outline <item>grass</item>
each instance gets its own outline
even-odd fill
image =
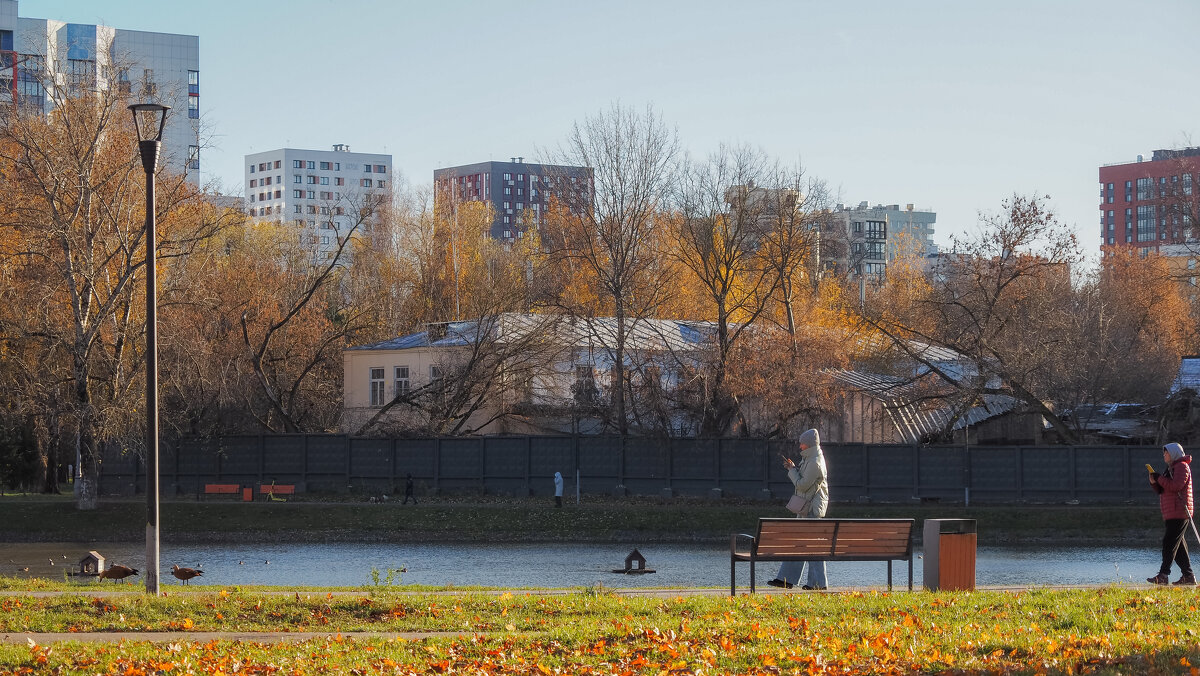
[[[1117,586],[1096,589],[955,593],[843,593],[659,598],[621,597],[597,589],[561,596],[463,593],[447,596],[381,593],[344,596],[325,594],[271,595],[235,590],[176,593],[156,598],[137,595],[91,599],[67,595],[39,598],[0,595],[1,631],[118,632],[177,632],[178,640],[159,645],[141,641],[0,646],[0,666],[19,674],[25,669],[58,673],[346,673],[592,673],[765,674],[820,671],[847,673],[1194,673],[1191,664],[1200,664],[1200,640],[1193,620],[1199,598],[1195,589],[1141,589]],[[188,641],[188,631],[328,631],[328,639],[266,644],[249,641]],[[352,631],[465,632],[464,636],[416,640],[348,639],[339,633]]]
[[[417,505],[291,501],[286,502],[166,501],[161,504],[162,538],[166,541],[226,541],[235,536],[270,541],[303,539],[309,541],[552,541],[601,542],[625,540],[634,537],[678,542],[727,540],[731,533],[749,531],[759,516],[788,516],[780,503],[729,499],[716,501],[696,498],[588,498],[578,505],[568,503],[559,511],[545,498],[447,497],[423,500]],[[976,518],[981,539],[996,544],[1044,540],[1079,544],[1152,543],[1158,537],[1160,516],[1155,506],[1027,505],[989,506],[834,503],[829,516],[853,517]],[[31,542],[139,541],[145,537],[145,502],[135,500],[103,500],[95,511],[78,511],[69,497],[28,499],[11,496],[0,498],[0,542]]]

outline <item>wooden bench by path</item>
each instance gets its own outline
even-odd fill
[[[205,484],[204,489],[204,495],[239,495],[241,492],[241,486],[236,484]]]
[[[913,591],[913,539],[914,519],[764,518],[759,518],[757,535],[733,534],[730,541],[731,569],[731,595],[736,595],[736,564],[740,561],[750,563],[750,592],[755,592],[755,563],[763,561],[887,561],[888,590],[892,589],[892,560],[908,560],[908,590]]]
[[[289,485],[272,484],[268,485],[259,485],[259,495],[266,495],[268,499],[272,499],[277,495],[295,495],[295,485]]]

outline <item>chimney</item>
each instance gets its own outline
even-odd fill
[[[1139,154],[1138,156],[1137,154],[1137,162],[1139,163],[1143,162],[1143,155]]]
[[[523,157],[518,157],[517,159],[517,163],[523,163]]]

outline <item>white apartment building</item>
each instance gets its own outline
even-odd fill
[[[66,23],[59,20],[19,17],[17,0],[0,0],[0,103],[11,102],[40,109],[49,114],[54,108],[54,92],[46,91],[51,86],[69,93],[72,87],[88,90],[114,83],[131,102],[157,102],[171,107],[163,138],[161,162],[175,171],[187,173],[191,181],[198,185],[200,173],[199,138],[200,107],[199,68],[199,38],[195,36],[129,30],[100,25]]]
[[[825,228],[829,241],[823,237],[821,257],[824,264],[833,266],[870,279],[882,279],[890,262],[903,253],[926,257],[936,255],[938,250],[932,238],[937,213],[929,210],[915,209],[911,203],[902,209],[898,204],[869,206],[869,202],[862,202],[853,208],[838,204]]]
[[[375,207],[391,198],[392,155],[350,152],[348,145],[336,144],[328,151],[283,148],[245,156],[245,207],[252,220],[295,224],[302,243],[311,244],[317,252],[330,252],[338,246],[338,239],[370,225],[370,221],[360,222],[361,208],[368,205]]]

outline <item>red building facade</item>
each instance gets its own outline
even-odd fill
[[[1159,252],[1168,246],[1196,240],[1197,197],[1200,193],[1200,147],[1177,150],[1155,150],[1151,161],[1143,161],[1141,155],[1136,162],[1099,167],[1101,246],[1102,251],[1111,252],[1127,248],[1139,249],[1142,253]]]

